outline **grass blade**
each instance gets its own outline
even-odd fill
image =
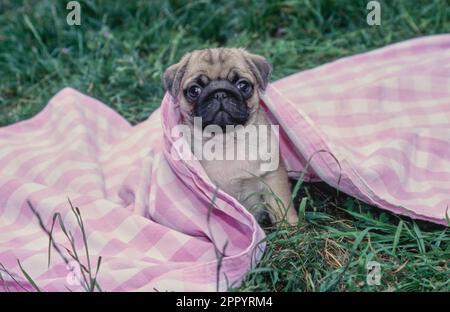
[[[28,281],[33,287],[37,292],[41,292],[41,290],[30,276],[24,269],[21,264],[19,260],[17,258],[17,262],[23,274]]]
[[[403,220],[400,220],[399,225],[398,223],[397,229],[395,233],[394,238],[392,250],[392,254],[395,255],[396,253],[396,249],[398,245],[400,239],[401,233],[403,226]]]

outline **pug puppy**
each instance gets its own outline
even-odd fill
[[[223,145],[224,153],[231,146],[235,149],[248,147],[249,142],[236,139],[235,132],[239,130],[229,130],[230,126],[241,126],[235,128],[243,131],[251,125],[270,125],[264,111],[260,107],[260,96],[264,91],[268,83],[272,68],[270,64],[264,57],[250,53],[243,49],[233,48],[213,48],[211,49],[197,50],[187,54],[177,63],[171,66],[164,72],[163,79],[164,87],[179,105],[183,125],[188,125],[194,132],[196,125],[194,121],[196,116],[202,118],[202,130],[212,125],[217,126],[224,130],[223,133],[202,138],[202,144],[207,144],[208,140],[219,140]],[[226,159],[216,160],[201,159],[200,161],[210,179],[221,189],[234,197],[244,205],[256,218],[260,222],[267,212],[273,224],[286,219],[290,224],[297,224],[297,214],[291,201],[291,189],[286,170],[282,161],[279,157],[278,167],[273,170],[262,170],[263,159],[248,159],[230,160]],[[194,152],[194,146],[191,139],[191,148]],[[266,140],[262,136],[257,139]]]

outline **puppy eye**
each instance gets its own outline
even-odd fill
[[[194,86],[189,87],[187,91],[187,96],[192,100],[193,100],[197,99],[200,95],[202,91],[202,89],[201,87],[197,85],[192,85]]]
[[[236,86],[244,95],[248,95],[251,92],[252,86],[248,81],[244,79],[241,79],[237,81]]]

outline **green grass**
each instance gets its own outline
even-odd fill
[[[369,27],[366,23],[366,1],[221,1],[82,1],[82,26],[66,25],[66,1],[32,1],[0,0],[0,127],[31,117],[40,111],[52,95],[65,86],[71,86],[102,100],[134,124],[143,120],[160,104],[163,93],[160,77],[164,69],[190,50],[213,46],[241,46],[265,56],[273,63],[275,79],[343,57],[418,36],[450,32],[450,5],[445,1],[381,1],[382,26]],[[295,291],[450,291],[450,238],[445,228],[425,223],[418,223],[386,213],[320,185],[310,184],[302,187],[297,197],[298,203],[304,198],[305,215],[300,231],[289,228],[268,229],[267,251],[260,265],[248,275],[240,290]],[[373,259],[381,264],[383,275],[379,286],[366,286],[366,263]]]

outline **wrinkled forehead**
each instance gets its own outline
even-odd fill
[[[206,83],[210,80],[225,79],[232,81],[238,78],[245,78],[253,82],[255,79],[251,71],[244,55],[238,49],[206,49],[204,50],[195,51],[191,56],[187,66],[183,84],[185,86],[196,80],[200,80]]]

